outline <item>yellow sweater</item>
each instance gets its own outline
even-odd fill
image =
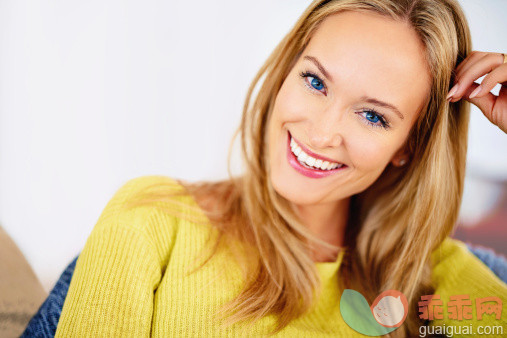
[[[144,176],[131,180],[121,187],[106,206],[79,256],[57,329],[56,337],[173,337],[233,337],[239,335],[241,323],[221,331],[211,316],[220,305],[233,298],[240,290],[243,281],[236,263],[225,251],[221,252],[196,273],[185,277],[184,273],[204,244],[210,229],[166,214],[150,206],[137,207],[131,210],[122,209],[122,205],[144,187],[152,183],[167,182],[173,183],[176,190],[182,187],[173,179],[163,176]],[[458,325],[501,325],[507,335],[505,305],[507,301],[507,286],[499,279],[459,241],[448,238],[432,256],[435,266],[433,273],[437,291],[446,304],[451,295],[468,294],[473,303],[474,313],[473,320],[456,321],[447,319],[435,324]],[[342,258],[341,253],[335,262],[315,263],[324,287],[315,309],[289,324],[278,336],[283,337],[322,337],[353,336],[364,337],[349,327],[341,317],[339,302],[341,291],[337,285],[338,272]],[[500,320],[493,319],[493,315],[485,315],[481,322],[475,319],[475,297],[501,296],[504,306]],[[251,337],[265,335],[276,321],[273,315],[261,319],[247,334]],[[187,203],[196,203],[193,199],[187,196],[182,198]]]

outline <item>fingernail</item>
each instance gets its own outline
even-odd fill
[[[446,98],[447,100],[453,96],[458,90],[459,89],[459,85],[458,83],[454,85],[449,92]]]
[[[482,87],[480,85],[470,94],[469,98],[473,98],[481,91]]]

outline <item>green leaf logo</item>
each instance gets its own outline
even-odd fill
[[[370,307],[364,296],[360,293],[351,289],[345,289],[342,294],[340,302],[340,311],[343,318],[349,327],[362,334],[370,336],[379,336],[384,335],[395,330],[402,325],[406,318],[408,311],[408,303],[404,294],[396,290],[387,290],[378,295]]]

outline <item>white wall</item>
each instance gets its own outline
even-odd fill
[[[264,60],[310,2],[301,0],[221,1],[170,1],[154,0],[136,1],[70,0],[52,1],[0,0],[0,223],[19,245],[48,291],[64,268],[81,249],[105,205],[115,191],[130,178],[150,174],[159,174],[191,180],[225,178],[227,148],[238,123],[247,86]],[[470,176],[507,180],[507,138],[475,109],[472,114],[469,161]],[[501,14],[507,12],[507,2],[503,0],[462,0],[473,31],[474,49],[489,51],[507,51],[507,24]]]

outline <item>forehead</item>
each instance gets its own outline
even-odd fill
[[[406,23],[393,20],[375,13],[346,11],[327,16],[317,29],[305,50],[304,55],[310,55],[316,57],[329,72],[336,85],[340,86],[340,90],[356,91],[357,95],[367,95],[394,102],[402,108],[409,109],[406,104],[411,101],[422,104],[426,97],[430,87],[430,75],[424,55],[424,46],[414,30]]]

